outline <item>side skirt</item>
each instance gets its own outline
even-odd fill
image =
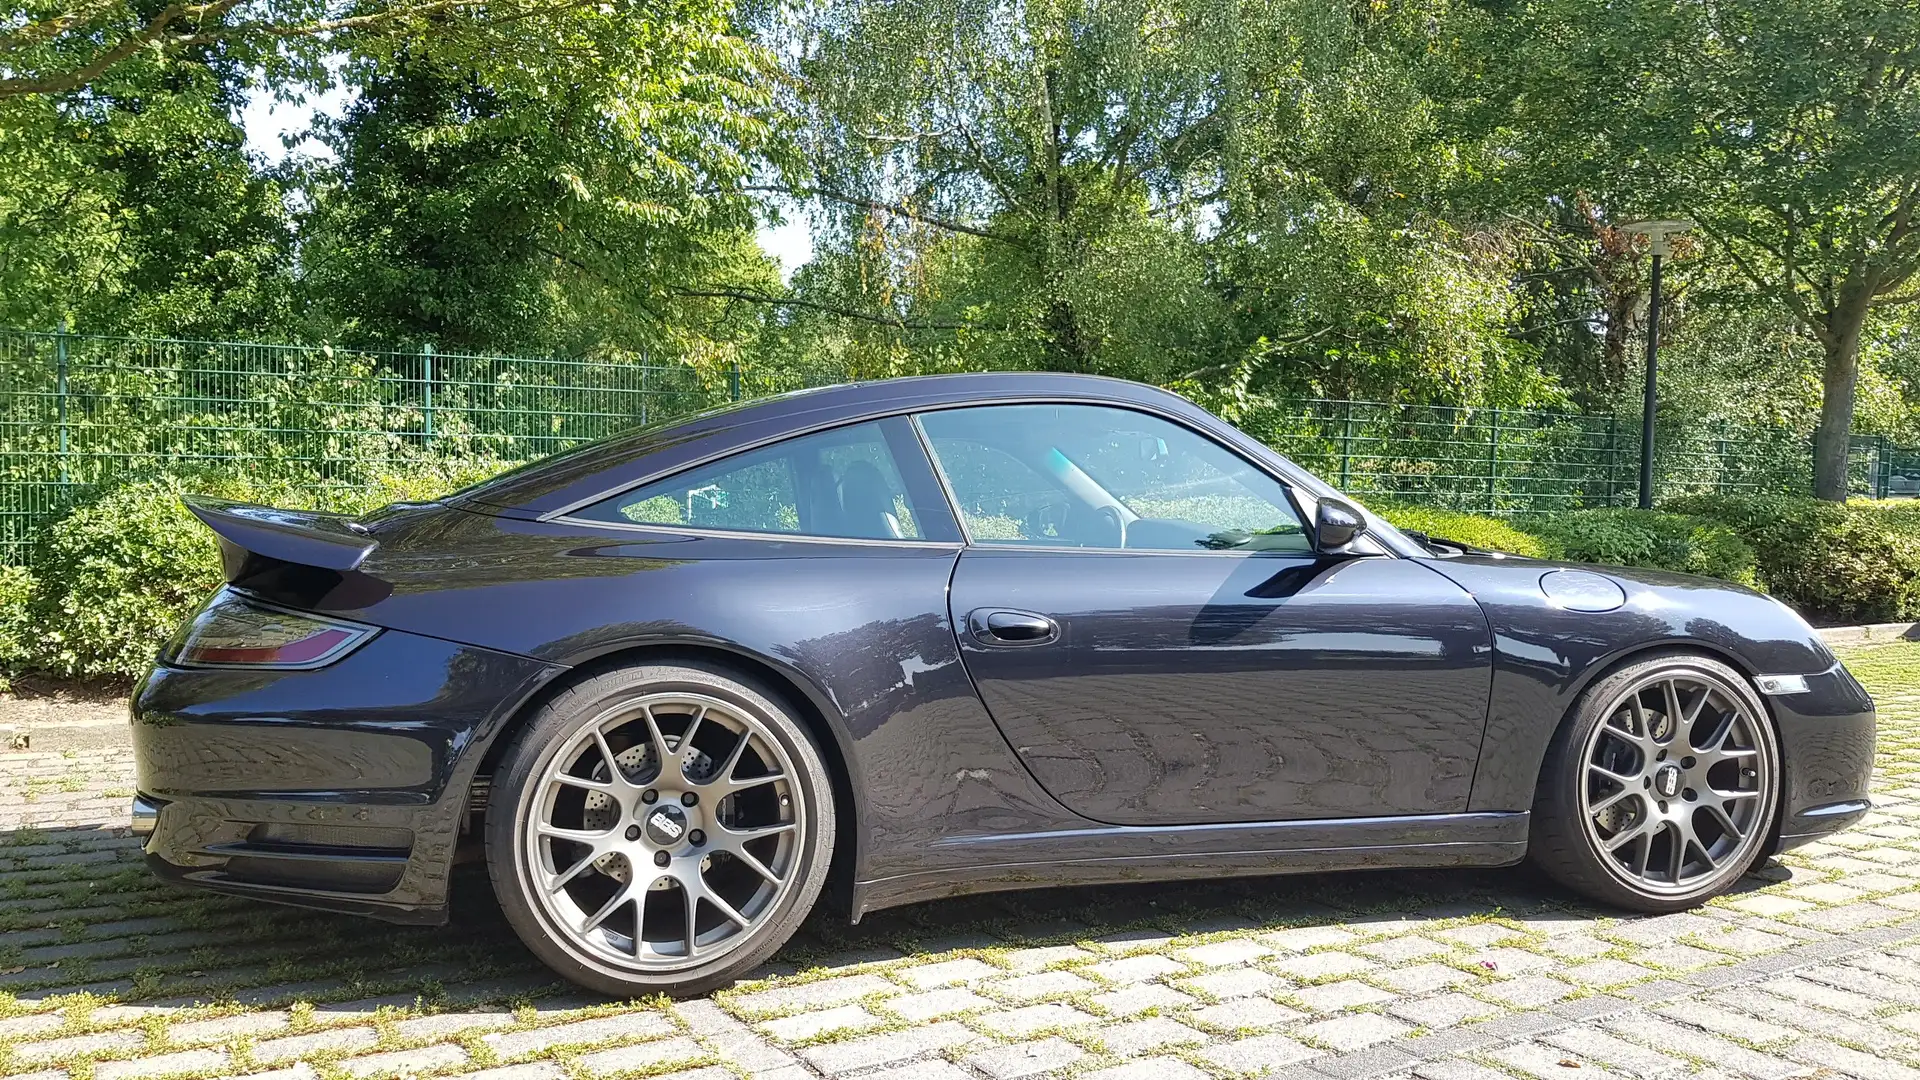
[[[853,888],[852,919],[888,907],[971,893],[1056,886],[1125,883],[1212,876],[1252,876],[1370,869],[1512,865],[1525,857],[1530,815],[1527,811],[1155,827],[1105,826],[1033,833],[957,836],[940,839],[929,847],[971,863],[961,868],[858,881]]]

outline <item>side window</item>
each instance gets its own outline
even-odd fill
[[[614,496],[573,514],[589,520],[736,531],[870,539],[918,539],[922,537],[891,451],[879,424],[866,423],[805,436],[735,455]]]
[[[1307,551],[1311,548],[1303,524],[1283,486],[1229,450],[1181,426],[1147,414],[1103,406],[1025,405],[973,407],[924,414],[918,417],[974,543],[1140,550]]]

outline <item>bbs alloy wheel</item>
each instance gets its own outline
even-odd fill
[[[725,983],[766,958],[790,936],[819,893],[831,852],[832,792],[818,753],[805,731],[770,697],[739,678],[701,668],[638,667],[606,672],[569,689],[544,708],[511,750],[489,807],[488,852],[498,895],[521,937],[553,967],[574,980],[615,993],[692,993]]]
[[[1725,890],[1760,859],[1779,797],[1779,762],[1774,730],[1763,704],[1743,676],[1717,661],[1685,655],[1662,657],[1630,665],[1589,689],[1550,752],[1535,809],[1534,860],[1559,880],[1604,901],[1640,910],[1667,911],[1690,906]]]

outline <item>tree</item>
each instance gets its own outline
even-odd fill
[[[1480,44],[1481,103],[1496,138],[1552,191],[1590,191],[1613,225],[1632,217],[1684,214],[1697,220],[1712,243],[1705,258],[1727,260],[1819,344],[1822,354],[1820,421],[1815,438],[1815,492],[1826,500],[1846,498],[1848,442],[1860,373],[1861,344],[1877,312],[1920,299],[1920,10],[1904,2],[1727,0],[1689,5],[1648,0],[1535,0],[1498,7]]]
[[[519,52],[495,58],[443,51],[437,34],[405,42],[386,58],[357,60],[347,72],[361,92],[345,116],[321,132],[340,160],[315,176],[301,254],[307,284],[326,313],[352,338],[375,341],[431,341],[444,350],[581,353],[665,343],[681,330],[726,317],[712,298],[681,295],[704,281],[773,276],[751,245],[754,203],[741,185],[778,153],[778,134],[767,112],[766,56],[731,32],[726,5],[704,0],[669,0],[638,9],[580,12],[547,21],[544,35]]]

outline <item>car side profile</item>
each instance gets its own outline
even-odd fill
[[[611,994],[698,993],[725,984],[772,955],[819,902],[852,918],[893,905],[976,891],[1218,875],[1535,862],[1573,891],[1631,911],[1678,911],[1721,893],[1768,855],[1848,826],[1865,815],[1875,727],[1872,700],[1800,617],[1777,601],[1734,585],[1671,573],[1573,566],[1486,553],[1398,531],[1268,448],[1174,394],[1118,380],[1025,372],[902,379],[798,392],[651,427],[524,466],[435,503],[396,505],[362,519],[192,499],[190,509],[218,535],[227,582],[165,647],[132,704],[139,779],[133,814],[152,868],[175,881],[243,895],[405,922],[442,922],[454,863],[484,859],[503,910],[528,947],[567,978]]]

